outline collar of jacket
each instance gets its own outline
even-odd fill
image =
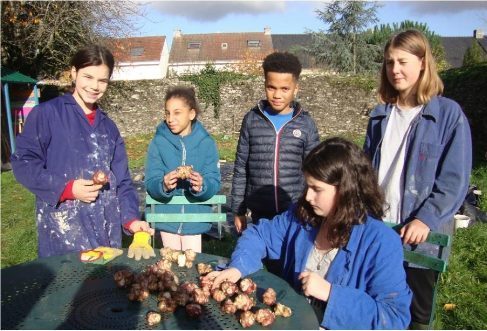
[[[190,134],[186,136],[182,137],[171,132],[167,125],[164,121],[159,124],[156,131],[156,135],[161,136],[168,140],[177,150],[181,149],[181,140],[183,141],[187,149],[191,149],[196,148],[201,141],[202,140],[209,135],[209,134],[200,122],[197,119],[192,125],[192,129]]]
[[[422,116],[432,118],[436,122],[440,115],[439,97],[434,96],[426,105],[422,111]],[[381,104],[372,111],[369,116],[373,118],[385,117],[389,115],[392,110],[393,105],[389,103],[387,104]]]
[[[349,239],[347,243],[343,248],[345,250],[349,252],[353,253],[358,250],[357,249],[365,228],[365,224],[356,224],[358,225],[353,225]],[[366,223],[368,220],[368,216],[365,221]]]
[[[263,114],[265,109],[270,106],[270,103],[265,99],[261,100],[260,100],[254,108],[254,110],[258,110]],[[290,105],[291,108],[293,108],[293,118],[299,114],[302,110],[302,108],[299,102],[295,101],[292,101]]]
[[[71,93],[66,93],[61,97],[62,99],[64,104],[70,104],[74,105],[77,112],[80,115],[87,121],[88,121],[84,112],[80,105],[79,105],[74,97]],[[99,123],[100,122],[106,118],[106,115],[99,106],[98,103],[96,107],[96,112],[98,112],[97,117],[99,119],[95,119],[95,127],[97,122]]]

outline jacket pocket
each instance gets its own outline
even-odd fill
[[[440,157],[445,146],[440,144],[425,143],[421,143],[418,158],[418,165],[416,169],[416,176],[419,181],[426,183],[433,183],[436,177],[436,174]]]

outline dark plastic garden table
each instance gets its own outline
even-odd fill
[[[135,271],[141,271],[146,266],[159,260],[161,256],[147,260],[136,261],[127,258],[125,249],[124,254],[104,265],[86,264],[79,261],[79,254],[70,254],[62,256],[45,258],[7,268],[1,270],[1,329],[238,329],[242,328],[235,316],[222,313],[214,300],[205,305],[202,316],[198,319],[189,319],[183,308],[178,308],[174,314],[164,313],[162,323],[150,328],[145,321],[145,316],[148,311],[157,309],[157,300],[153,293],[145,302],[130,302],[127,297],[127,289],[120,289],[115,286],[113,274],[117,271],[128,267]],[[286,282],[273,274],[261,270],[249,276],[258,284],[257,297],[257,306],[262,307],[261,297],[264,290],[269,287],[276,289],[278,301],[290,307],[294,314],[289,318],[277,317],[275,323],[265,328],[256,323],[249,329],[319,329],[318,321],[306,298],[299,294]],[[196,282],[198,278],[196,268],[189,269],[176,267],[173,263],[172,270],[178,275],[180,280],[191,280]],[[215,265],[226,260],[221,257],[202,253],[197,255],[196,263],[203,262]]]

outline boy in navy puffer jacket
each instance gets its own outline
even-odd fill
[[[261,218],[269,219],[287,209],[291,203],[296,202],[304,188],[304,178],[301,170],[304,157],[320,142],[316,126],[312,118],[294,99],[298,91],[298,81],[301,70],[301,64],[293,54],[276,52],[267,56],[263,63],[265,79],[265,90],[267,100],[262,100],[246,114],[242,122],[236,156],[232,189],[232,210],[234,214],[234,221],[237,232],[245,230],[247,223],[245,215],[249,208],[253,222],[257,222]],[[278,273],[280,267],[275,263],[267,263],[268,270]]]

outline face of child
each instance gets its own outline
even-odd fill
[[[393,87],[398,91],[400,96],[407,96],[415,93],[416,84],[420,76],[421,71],[424,69],[424,63],[423,58],[420,58],[413,54],[397,48],[390,48],[385,55],[386,71],[388,80]]]
[[[172,133],[178,135],[185,136],[191,133],[191,127],[192,121],[196,116],[196,111],[193,109],[191,109],[185,100],[181,98],[174,97],[167,100],[165,107],[165,120],[167,125]]]
[[[316,179],[309,175],[305,174],[306,184],[307,182],[306,200],[312,207],[316,215],[324,217],[328,216],[334,209],[336,204],[337,190],[336,186],[331,185],[324,182]]]
[[[273,110],[277,113],[286,114],[291,112],[290,103],[293,101],[298,90],[298,85],[296,81],[291,73],[286,73],[268,72],[265,78],[265,85],[266,97],[270,104]]]
[[[73,96],[77,102],[85,111],[89,111],[93,110],[95,104],[103,95],[107,88],[109,80],[109,69],[107,65],[103,64],[96,66],[90,66],[76,70],[75,66],[71,70],[71,76],[75,83],[75,87]]]

